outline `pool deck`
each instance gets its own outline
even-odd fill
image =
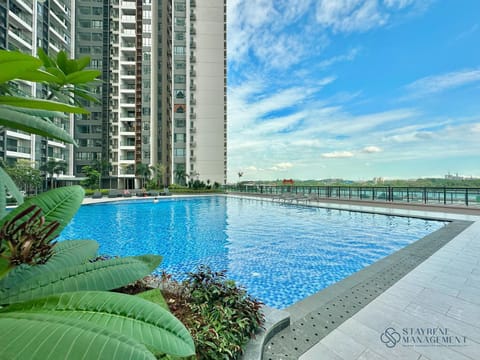
[[[295,359],[305,360],[398,359],[433,360],[440,359],[480,359],[480,209],[402,204],[330,201],[326,202],[312,202],[307,205],[345,210],[448,220],[453,222],[446,229],[425,238],[414,247],[395,253],[392,258],[380,261],[351,279],[330,287],[282,311],[272,311],[268,316],[270,326],[281,325],[266,342],[256,341],[260,348],[250,348],[244,356],[245,360],[262,359],[266,360]],[[342,308],[355,307],[357,299],[361,306],[350,316],[346,316]],[[85,203],[120,200],[118,199],[85,199]],[[416,257],[419,264],[409,261]],[[351,291],[350,299],[346,294]]]
[[[429,254],[409,270],[392,284],[382,284],[382,280],[395,276],[395,268],[402,268],[404,264],[389,266],[378,262],[374,275],[362,283],[351,282],[348,277],[343,285],[331,287],[284,310],[290,316],[290,326],[278,331],[274,336],[263,344],[262,355],[250,358],[269,360],[290,359],[310,360],[397,359],[433,360],[438,359],[480,359],[480,210],[468,208],[414,206],[380,203],[371,204],[339,202],[318,202],[310,205],[346,210],[449,220],[461,226],[456,231],[452,231],[450,236],[446,233],[440,248]],[[366,303],[349,318],[340,308],[355,302],[352,297]],[[402,258],[409,259],[430,245],[421,245]],[[346,300],[345,294],[351,292],[350,298]],[[433,241],[439,235],[432,234]]]

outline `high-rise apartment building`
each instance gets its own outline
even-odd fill
[[[37,55],[37,49],[41,48],[50,55],[56,55],[60,50],[64,50],[73,55],[73,19],[74,13],[72,0],[0,0],[0,49],[17,50],[28,54]],[[70,179],[73,172],[73,155],[72,146],[37,136],[6,129],[0,129],[0,158],[8,163],[13,163],[19,159],[26,159],[36,166],[41,168],[50,159],[65,161],[68,165],[67,169],[60,175],[61,179]],[[18,80],[15,84],[20,91],[27,95],[44,98],[48,95],[41,85]],[[63,119],[59,118],[53,120],[58,125],[71,133],[73,129],[73,117]]]
[[[226,175],[226,0],[157,0],[76,0],[76,57],[87,55],[92,57],[92,67],[102,70],[104,84],[97,91],[101,100],[99,104],[84,103],[91,111],[90,115],[76,118],[75,137],[80,145],[75,154],[75,173],[81,175],[83,166],[96,162],[110,165],[103,168],[103,187],[140,188],[144,175],[139,172],[149,167],[163,169],[163,184],[184,183],[187,179],[224,184]]]
[[[153,166],[163,171],[163,184],[184,183],[189,179],[224,184],[226,176],[226,0],[24,0],[0,0],[0,48],[15,49],[35,55],[40,46],[51,56],[64,49],[74,57],[91,56],[91,67],[101,70],[103,82],[95,89],[100,102],[82,102],[92,113],[86,115],[54,120],[60,126],[74,135],[79,147],[0,128],[0,158],[12,163],[21,158],[30,160],[39,168],[50,159],[67,161],[68,168],[58,179],[69,179],[73,174],[81,178],[84,165],[103,165],[102,187],[137,188],[142,184],[140,170]],[[47,96],[41,85],[18,81],[17,85],[24,93],[39,97]]]

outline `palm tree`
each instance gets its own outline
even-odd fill
[[[144,188],[145,186],[145,180],[150,178],[151,175],[150,168],[147,164],[141,163],[137,163],[135,169],[135,175],[140,177],[142,181],[141,182],[141,188]]]
[[[47,163],[41,166],[40,169],[46,173],[45,176],[49,176],[50,178],[50,188],[53,189],[54,185],[54,175],[58,176],[63,173],[67,170],[67,163],[63,160],[59,160],[52,158],[50,158],[47,162]]]
[[[185,171],[184,169],[177,169],[174,171],[175,175],[176,182],[180,185],[185,185],[185,180],[188,175]]]
[[[166,169],[164,165],[160,163],[157,163],[157,164],[150,166],[150,168],[153,172],[154,180],[155,180],[158,187],[160,187],[160,183],[163,183],[163,176],[165,172]]]

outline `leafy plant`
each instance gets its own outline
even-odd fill
[[[83,200],[84,192],[80,185],[52,190],[25,201],[8,174],[0,168],[0,326],[5,333],[18,336],[0,336],[0,359],[62,359],[91,358],[114,359],[119,357],[133,359],[154,359],[164,353],[180,356],[194,355],[194,346],[190,334],[176,318],[160,306],[138,297],[104,291],[123,286],[148,274],[159,265],[162,257],[151,255],[108,259],[104,261],[89,261],[97,258],[98,243],[91,240],[78,240],[55,243],[54,240],[75,214]],[[87,84],[100,74],[93,70],[83,70],[89,64],[89,57],[78,60],[68,59],[64,51],[51,58],[39,50],[41,60],[21,53],[0,50],[0,125],[67,142],[75,143],[69,134],[54,125],[50,118],[64,116],[62,112],[73,113],[86,113],[84,109],[69,104],[79,96],[91,101]],[[48,100],[38,100],[17,95],[8,81],[18,79],[44,83],[49,90]],[[5,190],[9,191],[21,205],[10,212],[5,211]]]
[[[254,299],[242,288],[237,286],[234,281],[226,279],[226,271],[215,272],[206,266],[200,266],[198,271],[188,274],[186,280],[179,284],[164,274],[166,285],[164,289],[164,295],[173,313],[185,324],[192,334],[197,350],[197,359],[214,360],[219,359],[236,359],[242,352],[242,347],[263,324],[264,318],[260,310],[262,303]]]

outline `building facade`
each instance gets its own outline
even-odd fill
[[[171,1],[133,0],[76,0],[76,56],[91,55],[93,68],[102,69],[103,85],[97,89],[101,102],[97,104],[84,104],[91,112],[90,116],[77,117],[74,135],[80,144],[75,154],[75,174],[82,176],[82,166],[102,163],[102,187],[133,189],[143,187],[147,174],[157,175],[158,183],[166,185],[173,183],[183,184],[190,180],[224,184],[226,177],[226,0],[175,0]]]
[[[0,158],[12,164],[18,159],[27,159],[40,168],[52,159],[66,162],[69,166],[58,176],[58,180],[84,177],[84,165],[102,169],[102,188],[120,188],[130,189],[143,187],[146,174],[156,173],[159,184],[184,183],[190,180],[200,180],[206,183],[225,184],[227,162],[226,73],[226,0],[0,0],[0,48],[16,49],[36,56],[39,46],[52,56],[64,49],[75,58],[91,56],[90,67],[102,71],[102,82],[94,90],[100,102],[81,102],[92,113],[53,121],[72,134],[78,143],[78,147],[23,133],[0,129]],[[48,95],[41,85],[18,81],[17,85],[20,91],[33,96],[44,97]]]
[[[34,0],[0,0],[0,49],[16,50],[36,56],[38,48],[42,48],[48,55],[56,55],[60,50],[64,50],[71,55],[74,49],[73,33],[74,15],[72,0],[52,0],[48,1]],[[74,159],[72,146],[41,137],[6,129],[0,129],[0,159],[9,164],[13,164],[19,159],[25,159],[31,162],[34,167],[45,168],[49,160],[65,162],[67,165],[61,173],[57,175],[57,179],[72,179]],[[15,84],[19,92],[28,96],[35,96],[39,98],[45,98],[49,95],[41,85],[17,80]],[[73,117],[57,118],[52,121],[73,135]]]

